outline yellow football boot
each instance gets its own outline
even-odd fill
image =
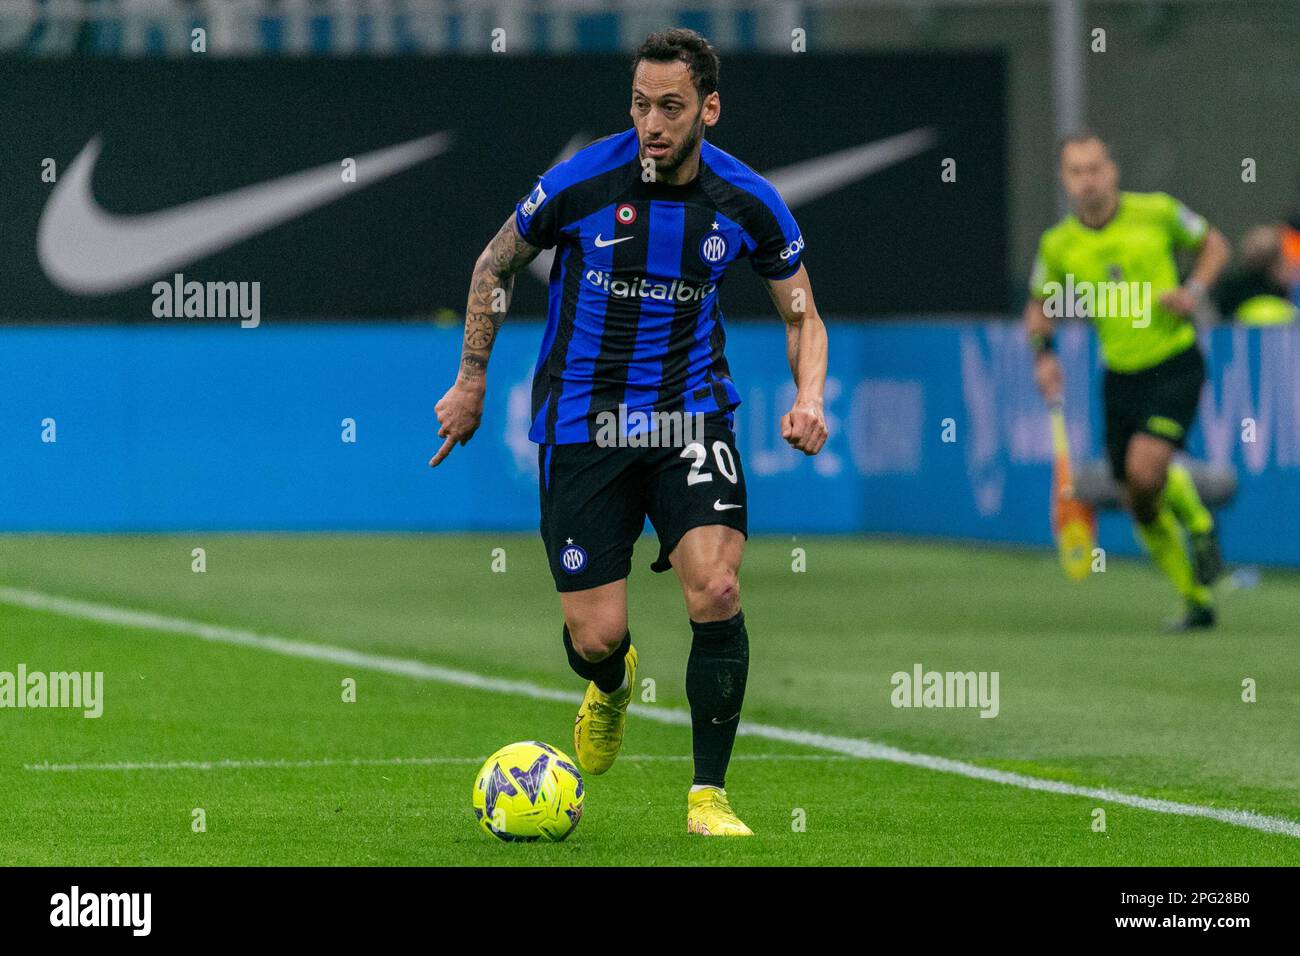
[[[687,827],[688,833],[707,836],[752,836],[753,832],[738,818],[727,800],[724,790],[714,787],[708,787],[688,794],[688,814]]]
[[[595,775],[604,774],[612,765],[622,745],[627,711],[635,681],[637,654],[633,646],[629,646],[625,659],[626,681],[622,690],[609,694],[602,692],[594,682],[590,682],[576,718],[574,730],[574,741],[577,760],[583,771]]]

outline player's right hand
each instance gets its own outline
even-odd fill
[[[1060,400],[1063,389],[1063,373],[1061,365],[1056,355],[1051,352],[1044,352],[1036,357],[1034,371],[1036,383],[1043,397],[1049,404]]]
[[[458,380],[445,394],[434,408],[439,424],[438,436],[446,439],[429,462],[429,467],[437,467],[450,453],[456,444],[466,444],[478,428],[481,420],[483,406],[484,388],[464,384]]]

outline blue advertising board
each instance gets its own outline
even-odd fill
[[[537,527],[536,449],[527,439],[529,384],[542,327],[523,321],[505,324],[494,354],[481,431],[435,471],[425,464],[438,445],[433,407],[453,378],[460,349],[460,328],[418,324],[18,327],[0,331],[0,530],[79,532],[211,530],[528,530]],[[831,323],[826,407],[833,437],[816,459],[792,451],[779,438],[779,420],[794,398],[779,322],[731,323],[726,351],[744,404],[737,410],[736,431],[749,485],[751,531],[758,533],[891,533],[1049,546],[1050,435],[1019,324],[997,321]],[[1225,551],[1234,560],[1300,566],[1300,328],[1222,328],[1209,335],[1210,376],[1188,451],[1196,458],[1238,469],[1238,497],[1220,514]],[[1072,446],[1100,456],[1099,368],[1093,335],[1078,325],[1062,329],[1058,342],[1067,377],[1067,405]],[[1107,515],[1100,526],[1100,544],[1116,553],[1137,553],[1131,529],[1121,515]]]

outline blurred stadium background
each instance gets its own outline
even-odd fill
[[[0,863],[565,863],[1294,863],[1299,830],[1294,612],[1300,592],[1300,190],[1300,6],[1290,0],[978,0],[660,3],[259,0],[0,0],[0,668],[104,670],[110,720],[9,713],[5,788],[12,811]],[[806,265],[830,336],[827,449],[808,460],[779,441],[778,420],[792,397],[782,331],[760,282],[744,266],[722,287],[751,513],[744,588],[756,655],[731,779],[758,841],[704,850],[679,831],[687,748],[682,680],[689,639],[671,577],[646,573],[651,543],[641,540],[631,586],[633,630],[660,697],[638,707],[622,771],[591,781],[584,830],[564,847],[505,857],[469,831],[469,780],[484,756],[511,738],[567,739],[576,684],[560,653],[558,607],[537,537],[536,453],[525,437],[528,391],[545,309],[544,269],[522,275],[493,357],[482,429],[434,473],[435,405],[456,374],[469,274],[479,251],[544,169],[593,138],[627,128],[629,52],[648,32],[674,24],[701,30],[722,52],[722,121],[709,138],[779,184],[807,239]],[[1207,467],[1236,474],[1237,495],[1221,513],[1222,543],[1237,586],[1213,638],[1149,641],[1175,594],[1148,564],[1121,560],[1080,586],[1065,581],[1050,544],[1051,440],[1019,318],[1037,238],[1061,213],[1054,140],[1084,122],[1111,142],[1125,189],[1169,191],[1224,232],[1237,250],[1232,276],[1198,318],[1211,370],[1189,452]],[[892,707],[889,675],[918,664],[1005,673],[1000,719]],[[1099,363],[1091,330],[1066,322],[1059,335],[1074,450],[1100,459]],[[166,316],[175,281],[242,285],[248,316]],[[1129,523],[1108,512],[1098,536],[1110,555],[1138,554]],[[360,707],[339,705],[339,680],[361,674]],[[193,806],[210,808],[213,832],[191,839]],[[808,833],[791,833],[791,806],[808,811]],[[1259,704],[1244,706],[1243,679],[1260,684]],[[1109,833],[1094,826],[1099,801],[1111,812]]]
[[[1038,234],[1062,211],[1053,158],[1057,133],[1087,122],[1112,142],[1126,189],[1170,191],[1240,243],[1254,230],[1231,287],[1296,299],[1300,8],[1290,2],[964,0],[758,3],[408,2],[10,0],[0,7],[0,120],[6,132],[3,254],[0,527],[12,531],[309,530],[520,530],[535,526],[534,463],[521,424],[545,299],[544,270],[522,277],[494,362],[488,412],[477,440],[435,476],[421,467],[433,437],[432,405],[454,373],[467,278],[476,253],[539,172],[582,143],[626,124],[626,54],[650,30],[675,23],[702,30],[722,51],[724,116],[712,139],[781,183],[808,239],[810,276],[833,335],[829,407],[836,434],[825,456],[806,461],[776,440],[775,422],[790,389],[778,330],[760,283],[742,274],[725,286],[732,363],[745,398],[738,426],[755,496],[754,531],[916,534],[1046,546],[1049,436],[1016,319]],[[1224,301],[1201,317],[1213,369],[1191,453],[1217,467],[1237,469],[1239,493],[1223,519],[1225,550],[1236,561],[1300,565],[1300,340],[1294,326],[1250,329]],[[402,145],[412,154],[344,191],[275,225],[214,241],[216,250],[139,273],[86,232],[73,242],[49,202],[62,176],[69,207],[125,216],[186,207],[192,201]],[[181,272],[187,281],[258,282],[261,322],[157,318],[153,281]],[[1096,453],[1100,442],[1093,337],[1079,325],[1062,334],[1075,447]],[[1100,536],[1108,550],[1135,552],[1128,526],[1113,518]],[[941,182],[941,163],[952,158],[957,181]],[[955,422],[957,442],[939,440],[946,418]],[[1242,441],[1245,418],[1258,423],[1254,442]]]

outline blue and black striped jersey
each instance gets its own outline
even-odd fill
[[[736,258],[747,255],[760,277],[783,279],[797,273],[805,243],[785,202],[767,180],[728,153],[703,141],[699,176],[686,186],[643,181],[635,128],[596,141],[546,172],[516,207],[517,231],[533,246],[557,249],[550,274],[548,319],[533,380],[531,440],[551,445],[595,441],[598,414],[625,405],[628,412],[723,412],[741,404],[724,356],[725,333],[718,289],[725,269]]]

